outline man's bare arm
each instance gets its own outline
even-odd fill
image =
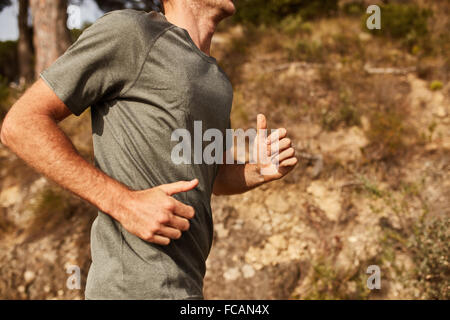
[[[77,152],[70,140],[59,127],[56,123],[69,116],[71,112],[64,104],[43,81],[39,80],[24,94],[10,110],[4,121],[1,132],[1,141],[31,166],[64,187],[106,212],[111,212],[116,198],[127,191],[125,186],[110,178],[84,160]]]
[[[197,180],[189,182],[178,182],[142,191],[133,191],[96,168],[81,157],[70,140],[58,126],[58,122],[69,116],[71,112],[41,78],[13,105],[4,120],[1,130],[1,142],[9,148],[31,166],[63,187],[67,189],[89,202],[121,223],[127,230],[145,240],[160,244],[168,244],[171,239],[178,239],[181,235],[181,231],[189,229],[189,221],[194,215],[194,209],[181,203],[170,196],[176,193],[188,191],[198,184]]]
[[[281,127],[266,138],[262,135],[257,135],[255,146],[257,150],[253,152],[259,152],[259,148],[267,153],[267,157],[275,159],[280,166],[276,167],[270,163],[262,163],[258,160],[257,163],[235,164],[222,164],[220,168],[214,184],[213,191],[214,195],[230,195],[243,193],[253,189],[265,183],[280,179],[294,169],[298,161],[295,155],[295,151],[292,146],[291,141],[287,136],[287,130]],[[267,122],[265,116],[260,114],[257,119],[257,130],[267,130]],[[261,174],[261,169],[265,167],[272,167],[269,174]]]

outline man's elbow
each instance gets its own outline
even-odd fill
[[[3,145],[7,146],[8,144],[8,140],[7,135],[8,137],[8,132],[7,123],[5,119],[1,127],[0,136],[0,140]]]
[[[12,120],[10,116],[8,115],[7,114],[3,121],[0,132],[0,140],[2,144],[8,147],[10,147],[13,134],[14,125]]]

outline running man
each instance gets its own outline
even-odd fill
[[[107,13],[86,30],[74,44],[55,62],[41,73],[40,79],[12,106],[4,121],[1,132],[1,141],[36,170],[95,206],[99,211],[91,232],[92,264],[89,271],[85,299],[202,299],[205,264],[212,243],[213,225],[210,203],[211,195],[228,195],[242,193],[268,182],[281,178],[293,169],[297,162],[285,129],[279,129],[277,134],[265,139],[269,156],[271,143],[279,144],[279,150],[275,155],[280,167],[272,174],[261,175],[262,163],[230,164],[174,164],[170,154],[176,142],[170,140],[175,129],[184,128],[193,134],[193,121],[202,121],[203,130],[217,129],[224,134],[229,126],[233,92],[229,80],[210,53],[211,39],[218,23],[236,11],[232,0],[163,0],[164,14],[126,9]],[[71,114],[81,115],[89,106],[91,111],[95,165],[89,163],[80,156],[69,139],[57,124]],[[257,128],[267,129],[265,116],[258,115]]]

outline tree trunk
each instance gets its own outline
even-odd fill
[[[32,34],[28,25],[28,16],[29,0],[19,0],[18,28],[19,29],[18,52],[19,76],[19,80],[21,84],[32,81],[34,76],[33,69],[33,57],[32,38],[31,40]]]
[[[67,25],[67,0],[30,0],[30,4],[32,12],[33,18],[34,34],[33,39],[36,59],[35,64],[35,76],[38,77],[41,72],[55,61],[70,45],[70,34]]]

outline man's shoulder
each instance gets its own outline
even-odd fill
[[[131,9],[124,9],[118,10],[111,11],[105,14],[95,22],[101,24],[108,25],[109,29],[119,35],[132,38],[137,36],[145,37],[148,41],[157,36],[172,26],[165,18],[162,14],[154,11],[148,12]]]

